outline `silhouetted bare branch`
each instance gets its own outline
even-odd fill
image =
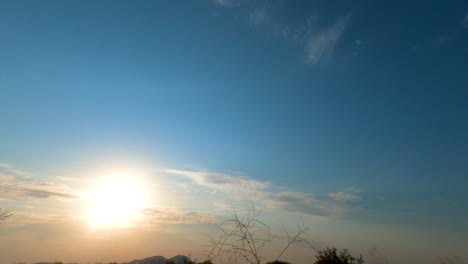
[[[310,236],[308,232],[310,228],[306,226],[305,225],[304,223],[300,223],[298,222],[297,226],[297,230],[295,236],[291,236],[284,225],[283,224],[283,228],[287,238],[287,244],[279,254],[275,260],[277,262],[280,258],[292,245],[302,243],[307,245],[313,249],[316,250],[314,246],[309,242],[309,238]]]
[[[439,257],[440,261],[441,264],[462,264],[466,263],[458,256],[453,256],[455,257]]]
[[[220,225],[216,225],[220,232],[216,238],[208,234],[210,250],[205,253],[209,259],[219,258],[221,263],[234,264],[241,262],[245,262],[249,264],[260,264],[263,259],[262,251],[268,243],[272,242],[272,236],[270,231],[270,227],[257,218],[262,213],[254,207],[253,202],[250,209],[246,213],[241,215],[234,209],[231,213],[231,218]],[[308,239],[308,230],[310,229],[303,224],[298,224],[297,231],[292,237],[284,227],[287,240],[287,244],[280,252],[276,259],[277,260],[294,244],[301,243],[305,243],[313,248]]]
[[[2,221],[12,216],[12,213],[9,211],[5,209],[0,208],[0,221]]]

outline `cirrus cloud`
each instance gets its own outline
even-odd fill
[[[336,46],[342,35],[349,23],[351,19],[351,15],[349,14],[335,20],[333,24],[329,27],[322,30],[315,34],[310,33],[305,46],[306,58],[306,62],[310,64],[327,63],[329,62],[334,52]]]
[[[154,224],[209,224],[216,223],[217,219],[216,215],[208,212],[189,211],[185,211],[180,209],[172,208],[145,208],[143,211],[144,215],[150,218],[150,222]]]
[[[174,170],[167,170],[167,172],[174,174],[182,175],[187,177],[194,181],[196,184],[207,187],[213,188],[218,190],[231,191],[251,192],[260,190],[269,187],[271,183],[266,181],[260,181],[254,180],[244,176],[234,176],[222,173],[208,172],[201,171],[199,172],[188,171]]]
[[[0,164],[0,197],[7,198],[31,198],[46,199],[50,198],[55,199],[74,199],[79,197],[71,188],[65,185],[52,182],[34,181],[29,174],[14,169],[10,166],[6,164]]]
[[[214,172],[194,171],[166,170],[170,173],[184,176],[191,179],[197,185],[217,190],[226,195],[226,198],[231,200],[230,204],[235,201],[239,201],[252,200],[259,204],[266,210],[278,212],[284,212],[296,214],[303,214],[322,217],[335,217],[343,214],[350,208],[348,202],[354,201],[359,199],[358,193],[351,189],[341,192],[331,193],[324,197],[310,193],[294,192],[278,192],[268,191],[267,189],[272,186],[271,182],[260,181],[244,176],[237,176]],[[226,201],[224,201],[221,207],[226,208]],[[218,201],[214,204],[220,204]]]

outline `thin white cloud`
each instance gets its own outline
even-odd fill
[[[264,6],[264,7],[256,9],[249,14],[249,20],[250,24],[255,25],[260,25],[264,23],[268,20],[268,14],[266,6]]]
[[[464,29],[468,28],[468,14],[465,14],[460,24],[457,24],[456,28],[454,28],[451,32],[447,32],[442,34],[438,34],[435,39],[434,42],[435,46],[440,46],[444,44],[448,43],[459,38],[460,35],[465,33]]]
[[[265,192],[260,195],[264,198],[260,200],[267,210],[300,214],[304,214],[316,216],[327,217],[337,216],[343,214],[347,207],[341,203],[337,203],[331,200],[322,199],[318,199],[313,195],[315,194],[295,192],[283,192],[277,193],[269,192]]]
[[[68,215],[52,214],[48,214],[44,213],[40,214],[27,212],[14,212],[12,216],[12,221],[8,221],[4,223],[13,226],[23,226],[35,224],[59,224],[68,223],[72,221],[76,221],[81,220],[79,217]]]
[[[207,212],[188,211],[172,208],[145,208],[143,211],[145,215],[149,218],[150,223],[155,224],[212,224],[217,222],[217,215]]]
[[[414,44],[416,45],[411,46],[408,52],[411,53],[413,53],[419,51],[421,48],[422,47],[418,44]]]
[[[237,1],[235,0],[212,0],[212,2],[216,4],[221,6],[226,7],[238,6],[240,4],[238,0]]]
[[[436,44],[442,44],[446,43],[450,41],[454,38],[455,35],[453,34],[449,34],[447,35],[441,35],[437,36],[436,40]]]
[[[285,39],[300,43],[304,48],[305,54],[305,63],[310,64],[329,63],[334,52],[335,48],[351,19],[351,13],[338,18],[327,28],[320,28],[317,23],[319,19],[318,14],[314,14],[307,19],[305,25],[297,26],[289,24],[285,24],[281,22],[281,18],[275,15],[275,11],[280,9],[274,7],[271,2],[265,1],[260,1],[248,2],[243,2],[245,15],[241,15],[235,16],[239,19],[243,19],[250,25],[257,26],[262,29],[269,30],[275,34],[281,36]],[[230,0],[211,0],[215,4],[226,7],[236,6],[240,6],[240,1]],[[358,46],[362,44],[362,40],[355,40],[355,44]]]
[[[240,206],[236,204],[232,203],[227,203],[224,201],[215,201],[214,204],[217,207],[226,211],[234,210],[239,211],[245,210],[244,211],[251,209],[251,204],[250,204],[247,206]]]
[[[15,181],[17,182],[4,183],[0,183],[0,196],[4,197],[31,198],[35,198],[44,199],[48,198],[59,199],[74,199],[79,197],[73,193],[66,185],[49,182],[29,181]]]
[[[73,199],[78,197],[68,186],[51,182],[33,181],[28,174],[18,170],[13,169],[12,167],[6,164],[0,164],[0,197],[5,198],[35,198],[44,199],[48,198],[57,199]]]
[[[28,173],[18,170],[14,169],[13,167],[9,165],[4,163],[0,163],[0,180],[8,178],[13,178],[20,179],[24,180],[32,178],[31,177]]]
[[[206,172],[201,171],[201,172],[184,171],[176,170],[167,170],[167,172],[180,175],[185,176],[193,180],[196,184],[216,189],[218,190],[231,191],[252,192],[267,188],[271,184],[270,182],[254,180],[244,176],[234,176],[222,173]]]
[[[336,19],[332,26],[328,28],[324,29],[319,32],[315,34],[311,34],[307,41],[305,46],[306,58],[306,62],[312,64],[324,63],[328,63],[330,59],[334,52],[336,44],[337,44],[351,19],[351,15],[346,15],[346,16]]]
[[[347,211],[349,207],[345,202],[358,200],[359,196],[353,189],[349,189],[343,192],[332,193],[325,197],[321,198],[317,198],[314,194],[297,192],[273,192],[265,190],[271,186],[271,182],[259,181],[243,176],[235,176],[222,173],[206,172],[199,172],[172,170],[166,171],[173,174],[182,175],[191,179],[195,184],[224,192],[231,201],[215,202],[214,204],[224,209],[234,207],[235,201],[245,201],[252,200],[259,204],[263,209],[271,211],[311,215],[325,217],[331,217],[340,215]]]
[[[77,178],[67,177],[57,176],[56,178],[61,180],[64,181],[80,182],[83,180]]]
[[[358,192],[353,190],[354,189],[347,189],[346,191],[331,193],[328,194],[328,198],[329,197],[335,200],[340,201],[349,202],[353,201],[357,201],[361,198],[358,196]]]

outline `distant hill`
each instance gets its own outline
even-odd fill
[[[147,258],[138,260],[136,259],[130,262],[121,264],[167,264],[173,262],[173,264],[196,264],[187,257],[182,255],[178,255],[168,259],[164,258],[166,257],[158,256],[149,257]],[[57,262],[37,262],[39,263],[34,263],[37,264],[54,264]],[[77,263],[67,263],[70,264],[79,264]]]
[[[51,264],[62,263],[60,262],[37,262],[35,263],[32,264]],[[68,264],[81,264],[79,263],[65,263]]]
[[[176,264],[189,264],[194,263],[187,257],[182,255],[178,255],[168,259],[164,258],[166,257],[159,256],[155,256],[143,259],[137,260],[136,259],[132,261],[127,263],[128,264],[167,264],[168,262],[172,262]]]

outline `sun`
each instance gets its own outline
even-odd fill
[[[101,178],[94,182],[87,195],[86,216],[92,228],[126,227],[130,225],[140,217],[142,209],[147,199],[147,186],[143,181],[134,175],[118,174],[114,174]]]

